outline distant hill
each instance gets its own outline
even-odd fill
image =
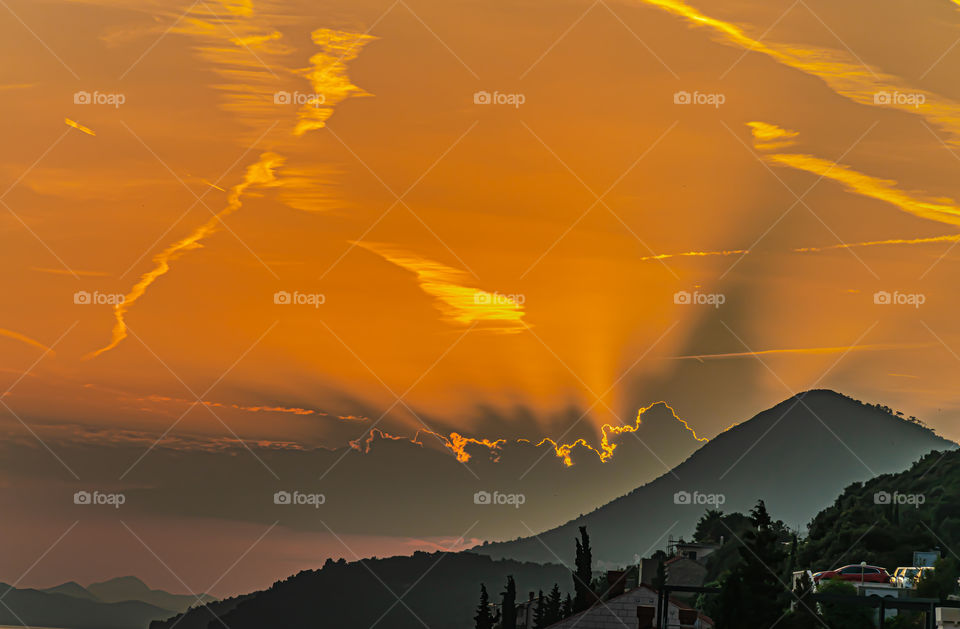
[[[795,527],[804,525],[850,483],[903,469],[932,450],[956,449],[957,444],[942,438],[917,422],[904,419],[886,408],[868,405],[829,390],[814,390],[799,394],[720,434],[671,471],[592,512],[539,535],[508,542],[486,544],[473,550],[493,557],[542,562],[556,560],[556,555],[569,563],[573,558],[570,544],[578,526],[587,525],[593,540],[593,559],[621,566],[664,546],[668,535],[689,536],[714,495],[723,496],[719,508],[725,511],[748,511],[758,499],[764,499],[773,517]]]
[[[864,561],[889,568],[912,565],[912,552],[939,549],[943,557],[953,556],[953,549],[960,549],[960,450],[930,453],[908,469],[899,473],[883,475],[863,483],[857,482],[847,487],[830,506],[819,513],[812,521],[808,537],[801,549],[800,560],[802,567],[818,570],[830,569],[843,564]]]
[[[82,586],[74,581],[70,581],[54,587],[42,589],[41,591],[49,593],[60,594],[77,598],[94,601],[98,601],[99,599]]]
[[[91,584],[85,589],[98,600],[109,603],[127,601],[142,601],[161,608],[182,612],[195,605],[216,600],[215,597],[205,594],[199,595],[200,601],[195,596],[188,594],[173,594],[160,590],[150,589],[143,581],[133,576],[126,576],[112,579],[102,582]]]
[[[169,617],[176,612],[138,601],[130,601],[115,603],[105,603],[67,594],[28,589],[18,589],[6,584],[0,584],[0,595],[4,604],[0,606],[0,625],[47,627],[58,627],[68,629],[146,629],[152,620]],[[67,590],[76,590],[67,586]]]
[[[202,629],[226,625],[232,629],[312,629],[316,627],[379,627],[394,629],[462,629],[473,625],[472,616],[478,601],[480,584],[485,583],[492,601],[498,601],[508,574],[515,577],[518,601],[526,598],[528,592],[543,589],[546,593],[557,582],[563,591],[572,590],[571,573],[563,566],[501,561],[471,553],[416,552],[413,556],[363,560],[359,562],[329,561],[320,570],[304,571],[277,583],[267,590],[255,593],[229,607],[221,617],[223,624],[212,619],[209,611],[203,608],[191,610],[184,616],[150,624],[150,629]]]

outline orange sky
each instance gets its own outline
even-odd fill
[[[152,0],[11,0],[1,23],[0,113],[6,130],[0,161],[0,366],[3,426],[24,435],[73,434],[79,429],[235,438],[340,447],[373,427],[412,436],[422,428],[486,439],[560,437],[571,427],[566,409],[590,411],[569,436],[598,442],[602,424],[633,423],[638,409],[662,399],[707,438],[798,390],[824,386],[916,414],[949,438],[960,438],[955,384],[960,368],[955,277],[960,268],[960,89],[954,79],[960,64],[960,11],[948,0],[861,3],[643,0],[568,3],[207,0],[196,3]],[[532,414],[534,425],[488,421],[491,409],[505,417],[519,408]],[[221,406],[188,407],[197,397]]]

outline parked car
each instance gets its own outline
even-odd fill
[[[914,587],[914,579],[919,575],[920,569],[917,567],[897,567],[890,579],[890,583],[896,587],[905,588],[910,588]]]
[[[870,565],[864,566],[857,564],[840,567],[834,570],[819,572],[813,575],[814,583],[818,583],[822,580],[827,579],[838,579],[855,582],[884,583],[891,583],[891,577],[885,568]]]

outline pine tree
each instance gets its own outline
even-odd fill
[[[475,629],[492,629],[493,625],[493,620],[490,613],[489,598],[485,585],[481,584],[480,602],[477,608],[477,614],[474,618],[475,622]]]
[[[717,620],[717,629],[737,629],[741,627],[769,627],[778,621],[786,606],[785,592],[779,576],[784,566],[784,556],[777,532],[762,500],[751,511],[750,520],[754,528],[744,536],[743,544],[739,549],[739,561],[725,577],[718,603]]]
[[[562,618],[567,618],[573,615],[574,611],[573,602],[569,593],[568,592],[562,606]]]
[[[559,585],[555,583],[546,601],[546,612],[545,617],[546,625],[554,624],[562,619],[563,608],[563,604]]]
[[[539,590],[535,609],[534,609],[532,622],[534,629],[543,629],[551,623],[546,622],[545,598],[542,590]]]
[[[501,629],[516,629],[516,588],[513,576],[508,576],[505,590],[502,595]]]
[[[575,569],[573,576],[575,594],[573,604],[574,613],[588,609],[594,601],[595,597],[591,588],[592,574],[592,554],[589,537],[586,527],[579,527],[581,539],[576,539],[576,548]]]

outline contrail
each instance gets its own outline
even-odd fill
[[[170,245],[153,258],[155,268],[141,276],[140,280],[125,296],[123,301],[114,306],[115,323],[111,340],[109,344],[87,355],[85,359],[94,358],[116,347],[127,335],[127,328],[124,317],[127,312],[155,281],[170,270],[171,262],[190,250],[200,247],[202,240],[216,231],[220,222],[242,206],[241,195],[252,186],[270,185],[276,181],[274,170],[282,165],[284,159],[275,153],[262,153],[258,162],[248,166],[243,181],[232,188],[228,198],[227,206],[188,236]]]

